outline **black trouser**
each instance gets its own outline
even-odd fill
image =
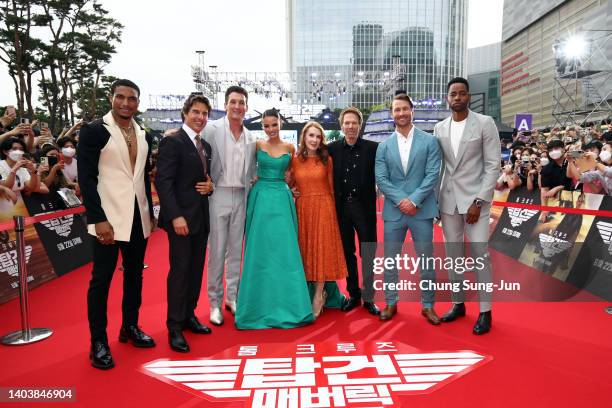
[[[355,232],[357,232],[360,249],[363,283],[363,300],[371,303],[374,299],[373,278],[373,260],[375,253],[375,245],[377,240],[376,227],[376,223],[367,222],[368,218],[365,213],[363,206],[359,201],[353,201],[351,202],[343,202],[341,213],[339,217],[340,232],[348,271],[347,282],[347,287],[350,297],[360,299],[362,295],[359,285],[359,278],[357,264],[355,241]]]
[[[185,320],[195,316],[194,312],[196,308],[201,289],[208,234],[203,227],[198,232],[185,236],[179,236],[172,230],[167,231],[169,242],[169,253],[170,269],[167,279],[167,300],[168,304],[167,325],[168,330],[182,330]]]
[[[107,306],[109,290],[114,272],[116,268],[119,251],[122,253],[123,273],[122,327],[137,325],[141,298],[144,261],[147,241],[144,237],[138,204],[135,204],[133,223],[129,242],[117,241],[111,245],[104,245],[94,238],[93,249],[93,268],[87,296],[89,323],[92,341],[102,341],[107,342]]]

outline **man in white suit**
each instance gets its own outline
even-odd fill
[[[492,282],[492,273],[488,248],[490,210],[496,181],[499,175],[501,152],[499,134],[495,124],[491,117],[476,113],[468,109],[470,98],[468,81],[460,77],[450,80],[447,89],[447,100],[453,115],[435,125],[434,134],[438,139],[444,156],[444,163],[439,193],[439,204],[447,256],[456,258],[465,256],[463,235],[467,235],[471,245],[471,257],[475,258],[479,257],[483,258],[483,268],[475,270],[478,282]],[[482,291],[480,295],[480,313],[472,332],[478,335],[487,333],[491,326],[491,295]],[[444,322],[450,322],[467,314],[464,303],[465,297],[463,290],[452,292],[453,307],[440,319]],[[449,270],[450,280],[461,284],[464,278],[453,270]]]
[[[242,124],[247,111],[248,93],[243,87],[231,86],[226,90],[225,97],[226,116],[208,124],[204,131],[204,138],[212,147],[212,157],[210,174],[216,190],[209,198],[210,221],[209,256],[207,275],[207,285],[210,308],[210,322],[216,325],[222,325],[224,320],[221,310],[224,296],[223,277],[226,266],[225,280],[228,294],[225,298],[225,308],[235,315],[237,294],[240,278],[243,240],[247,197],[256,173],[256,140]]]
[[[113,109],[102,118],[82,126],[77,147],[79,183],[87,216],[88,232],[96,238],[93,247],[93,269],[87,297],[89,323],[91,335],[91,348],[90,359],[93,366],[100,369],[108,369],[114,366],[107,339],[107,303],[110,285],[120,251],[123,259],[123,291],[122,314],[123,320],[119,336],[119,342],[129,342],[138,347],[154,347],[156,342],[138,327],[138,318],[141,301],[143,263],[148,238],[154,225],[149,174],[150,169],[151,139],[134,119],[139,103],[139,89],[132,81],[121,79],[112,83],[110,99]]]

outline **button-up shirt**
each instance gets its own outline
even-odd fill
[[[411,150],[413,139],[414,130],[414,126],[412,126],[410,131],[409,131],[408,135],[404,135],[397,130],[396,130],[398,145],[401,161],[402,167],[404,171],[404,175],[407,171],[407,168]]]
[[[236,140],[230,128],[229,121],[226,115],[224,119],[224,128],[225,160],[226,166],[225,170],[217,183],[218,186],[223,187],[245,187],[245,149],[246,151],[245,140],[246,137],[243,126],[240,137]]]

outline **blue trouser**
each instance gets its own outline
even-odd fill
[[[416,219],[412,216],[402,215],[400,219],[396,221],[384,221],[384,243],[385,257],[390,258],[395,258],[397,254],[402,254],[402,247],[408,230],[410,230],[414,244],[416,256],[420,256],[424,258],[429,258],[433,256],[433,219]],[[424,308],[432,308],[434,303],[434,290],[421,290],[421,300]],[[392,306],[396,304],[399,298],[397,290],[385,289],[385,298],[387,305]],[[398,271],[395,267],[391,269],[385,269],[384,276],[386,284],[398,282]],[[435,282],[435,269],[420,269],[420,280]]]

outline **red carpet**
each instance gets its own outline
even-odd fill
[[[196,359],[212,356],[234,345],[266,343],[293,344],[332,342],[398,341],[425,352],[468,350],[492,357],[490,361],[452,382],[427,394],[394,397],[395,405],[415,407],[526,407],[558,407],[609,406],[612,368],[612,316],[605,314],[603,303],[499,303],[494,306],[494,328],[488,335],[477,337],[470,333],[477,313],[477,305],[468,303],[468,316],[454,323],[433,327],[419,315],[420,305],[413,303],[399,303],[399,315],[390,323],[381,323],[360,308],[347,314],[328,309],[314,325],[293,330],[236,331],[230,314],[226,313],[226,324],[208,336],[186,335],[192,350],[188,355],[172,352],[167,343],[165,327],[165,280],[168,267],[166,236],[159,231],[151,238],[147,254],[140,325],[157,340],[155,349],[139,349],[117,342],[120,319],[121,276],[118,271],[113,282],[109,303],[109,335],[116,368],[105,372],[91,368],[88,359],[89,337],[86,314],[86,292],[90,268],[84,267],[31,291],[31,327],[51,327],[54,335],[43,342],[21,347],[0,346],[0,387],[73,387],[76,391],[76,402],[61,404],[76,407],[240,407],[243,403],[211,402],[144,374],[141,370],[143,364],[159,359]],[[20,328],[18,300],[0,306],[0,335]],[[207,323],[208,308],[204,289],[198,315]],[[11,406],[26,407],[44,405],[40,403],[16,403]],[[440,303],[435,306],[440,315],[447,309],[448,304]]]

